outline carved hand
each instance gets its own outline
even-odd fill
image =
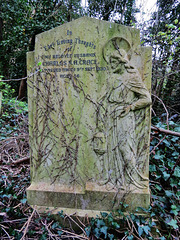
[[[124,107],[123,111],[121,112],[120,117],[124,117],[125,116],[129,113],[131,109],[131,105],[126,106],[128,107]]]

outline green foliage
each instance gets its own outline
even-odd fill
[[[162,240],[179,238],[179,230],[178,228],[180,224],[179,215],[180,208],[179,204],[180,170],[179,148],[180,139],[175,136],[166,136],[153,132],[151,143],[150,173],[151,205],[148,210],[139,208],[136,213],[132,214],[124,215],[127,206],[121,203],[120,209],[111,213],[102,212],[101,215],[91,219],[90,223],[85,227],[86,237],[97,239],[156,239],[155,234]],[[41,1],[30,0],[18,0],[16,1],[9,0],[5,1],[0,1],[0,20],[3,19],[3,34],[0,38],[0,69],[1,74],[0,79],[0,90],[3,94],[2,110],[0,122],[1,135],[0,140],[4,140],[17,130],[21,121],[21,116],[27,115],[27,104],[19,101],[12,97],[15,92],[13,86],[2,82],[3,75],[7,78],[18,78],[25,75],[25,55],[27,51],[31,51],[34,47],[35,35],[42,32],[57,26],[81,15],[80,1],[76,0],[72,1],[40,0]],[[164,1],[158,0],[158,12],[155,13],[147,33],[142,41],[145,44],[150,43],[153,47],[153,92],[164,100],[165,103],[177,110],[179,101],[180,92],[178,63],[179,55],[179,40],[180,20],[178,15],[180,6],[177,0]],[[27,202],[26,193],[26,189],[30,182],[29,168],[22,166],[14,172],[8,163],[2,163],[2,169],[0,177],[0,222],[1,226],[6,226],[5,231],[0,227],[0,237],[5,236],[6,232],[15,239],[21,239],[24,234],[20,231],[26,222],[28,216],[32,214],[32,210]],[[32,217],[33,224],[28,228],[27,238],[36,239],[49,239],[49,230],[46,226],[50,226],[51,237],[54,233],[56,238],[62,239],[63,230],[58,221],[54,221],[51,215],[43,217],[35,214],[34,220]],[[89,14],[105,20],[109,20],[113,17],[112,15],[116,1],[95,1],[89,1]],[[128,1],[123,14],[123,2],[118,1],[116,7],[117,11],[122,18],[116,21],[126,24],[133,24],[134,20],[134,13],[136,10],[133,5],[135,1]],[[153,119],[153,124],[161,128],[167,127],[163,121],[163,117]],[[180,131],[180,124],[169,120],[170,130],[176,131]],[[63,212],[59,213],[60,218],[65,219]],[[138,215],[139,211],[149,217]]]
[[[53,28],[78,17],[82,14],[82,12],[80,4],[80,0],[70,0],[66,1],[52,0],[38,0],[40,1],[32,0],[18,0],[14,1],[10,0],[4,1],[0,0],[0,19],[3,23],[2,28],[0,24],[0,34],[2,31],[2,36],[0,36],[0,71],[6,80],[7,79],[11,78],[11,79],[24,77],[26,74],[26,52],[34,50],[35,39],[35,35]],[[17,93],[18,85],[17,81],[10,84],[16,91],[16,95]]]
[[[10,85],[5,83],[6,82],[1,81],[3,77],[4,76],[0,76],[0,90],[3,95],[5,99],[7,99],[11,98],[11,97],[15,90],[13,88],[12,90]]]
[[[180,91],[179,64],[179,60],[180,40],[179,36],[180,30],[180,14],[179,16],[180,8],[180,4],[178,0],[171,0],[167,1],[159,0],[157,2],[157,11],[153,12],[152,18],[149,23],[149,27],[145,31],[143,41],[145,45],[150,44],[153,49],[153,66],[152,89],[152,93],[161,98],[167,107],[170,114],[172,115],[179,112]],[[160,114],[162,108],[156,100],[153,103],[153,109],[156,110]]]
[[[122,1],[118,1],[112,0],[114,1],[104,0],[99,0],[101,1],[93,0],[89,0],[88,3],[88,7],[87,11],[90,16],[98,18],[107,21],[114,20],[118,23],[129,25],[133,22],[135,22],[135,13],[138,11],[135,6],[135,0]]]
[[[157,138],[156,133],[153,137],[151,144],[152,156],[151,154],[150,176],[151,180],[150,184],[152,193],[152,208],[154,213],[160,222],[163,229],[167,229],[169,233],[166,234],[175,234],[178,230],[179,219],[178,218],[178,214],[180,210],[179,202],[180,174],[180,166],[179,168],[180,160],[179,156],[180,148],[180,141],[179,137],[174,136],[170,136],[163,137],[160,133]],[[162,128],[166,128],[166,124],[162,123],[159,119],[153,119],[153,123]],[[174,130],[178,130],[180,125],[171,121],[169,123],[170,129]],[[159,138],[163,139],[159,145]]]
[[[0,125],[1,133],[0,140],[2,140],[4,139],[13,132],[17,130],[17,121],[21,115],[27,115],[28,111],[28,107],[26,102],[19,101],[14,98],[11,97],[15,90],[10,88],[12,87],[8,84],[1,81],[0,82],[0,90],[2,94],[2,107],[1,112]]]
[[[20,205],[21,203],[26,204],[26,198],[25,191],[21,191],[24,189],[25,190],[30,181],[29,170],[28,172],[26,168],[21,168],[16,174],[12,174],[12,172],[10,172],[0,176],[0,203],[1,201],[0,210],[1,213],[0,218],[0,223],[1,225],[4,221],[2,217],[4,217],[7,221],[11,222],[11,219],[15,220],[16,219],[23,219],[18,223],[20,224],[17,223],[16,227],[21,226],[24,218],[24,213],[22,208],[15,207],[19,204]],[[8,229],[9,234],[17,239],[20,239],[21,234],[11,226]],[[0,238],[4,232],[3,228],[0,228]],[[18,185],[21,183],[21,186]],[[26,207],[27,209],[27,204]]]
[[[109,214],[107,213],[101,213],[101,216],[91,220],[90,225],[85,228],[86,233],[88,237],[94,236],[98,239],[139,239],[137,238],[146,239],[156,239],[156,236],[159,236],[158,239],[178,239],[179,235],[179,225],[180,223],[179,218],[180,208],[179,201],[180,193],[179,195],[180,181],[180,166],[179,168],[180,160],[179,156],[180,148],[180,141],[179,137],[169,135],[165,137],[160,134],[155,133],[152,136],[151,146],[150,171],[150,186],[152,195],[151,196],[151,205],[149,209],[138,208],[137,213],[124,215],[127,205],[121,204],[121,209]],[[153,123],[158,127],[163,128],[167,127],[165,123],[161,122],[159,118],[154,118]],[[180,124],[169,120],[169,125],[171,130],[178,131]],[[139,213],[144,214],[144,216],[137,214]]]
[[[180,195],[178,190],[180,185],[179,148],[179,138],[175,136],[168,136],[164,137],[160,134],[154,132],[151,141],[150,175],[151,201],[151,205],[148,210],[140,208],[134,213],[129,213],[125,214],[128,205],[120,203],[119,209],[111,213],[102,212],[101,215],[91,219],[84,229],[87,236],[91,239],[108,239],[112,240],[117,239],[145,239],[154,240],[158,234],[158,239],[178,239],[179,235],[179,215],[180,207],[178,202]],[[21,230],[27,221],[27,216],[32,215],[32,210],[28,205],[26,195],[26,189],[30,182],[29,167],[25,166],[18,167],[15,172],[5,160],[2,164],[2,169],[8,169],[8,171],[3,171],[0,178],[0,225],[6,227],[5,229],[8,234],[16,239],[20,239],[23,235]],[[59,223],[49,214],[45,216],[41,216],[34,213],[26,237],[37,239],[48,239],[50,234],[60,239],[66,232]],[[13,122],[14,132],[17,127],[17,121],[13,121],[14,115],[18,116],[26,113],[26,107],[21,102],[17,102],[19,107],[15,107],[12,102],[8,105],[8,99],[11,93],[8,84],[3,84],[2,91],[6,98],[4,98],[3,108],[7,115],[2,117],[5,130],[0,139],[6,139],[10,133],[7,125],[11,126]],[[153,124],[161,128],[167,128],[166,124],[158,118],[153,118]],[[180,130],[180,125],[170,120],[169,125],[170,129],[176,131]],[[63,221],[67,218],[62,211],[58,215]],[[6,235],[2,227],[0,230],[0,237]],[[68,234],[70,234],[70,230],[67,230]],[[145,215],[138,215],[142,213]],[[13,129],[10,130],[11,134]]]
[[[142,216],[135,213],[134,214],[124,215],[124,213],[122,210],[118,210],[114,212],[109,214],[104,212],[102,212],[100,217],[92,218],[89,226],[85,228],[86,233],[88,237],[93,236],[94,236],[98,239],[135,239],[139,237],[149,239],[154,239],[152,235],[152,232],[156,226],[156,224],[151,218],[145,217]],[[147,215],[149,211],[145,210],[144,209],[144,213]],[[142,210],[141,208],[141,212],[142,214]]]
[[[30,180],[30,176],[28,168],[25,166],[20,168],[17,172],[1,175],[0,180],[0,203],[1,201],[0,210],[1,214],[0,215],[0,226],[1,224],[0,233],[0,239],[4,239],[3,237],[5,232],[4,229],[8,232],[12,239],[22,239],[24,229],[26,225],[27,220],[28,220],[27,216],[32,214],[32,208],[27,204],[26,193],[25,191],[29,184]],[[62,235],[60,223],[52,220],[53,219],[51,215],[44,217],[42,217],[36,213],[33,220],[33,224],[29,227],[27,235],[27,239],[39,239],[44,240],[48,239],[48,235],[49,233],[46,225],[52,224],[51,228],[52,233],[55,232],[58,234],[59,238]],[[2,228],[7,225],[9,227]],[[39,232],[36,232],[38,228]]]
[[[178,22],[178,19],[175,19],[173,23],[165,25],[165,31],[161,32],[163,31],[158,32],[157,37],[157,42],[154,44],[158,45],[160,44],[162,53],[159,60],[162,62],[163,66],[164,75],[163,82],[163,88],[161,91],[161,96],[166,104],[167,105],[174,105],[174,109],[178,109],[178,104],[180,99],[179,96],[180,91],[180,87],[178,79],[179,79],[179,73],[178,75],[179,69],[178,62],[180,46],[180,40],[179,35],[180,31],[180,26]]]

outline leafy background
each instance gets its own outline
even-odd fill
[[[158,0],[156,10],[148,21],[143,22],[136,22],[136,15],[137,9],[135,0],[110,1],[106,0],[97,1],[89,0],[86,9],[82,8],[79,0],[62,1],[58,0],[5,0],[0,0],[0,90],[3,95],[0,122],[1,133],[0,138],[0,166],[0,239],[163,239],[179,239],[179,213],[180,207],[179,203],[180,169],[179,144],[179,135],[172,132],[180,133],[179,113],[180,95],[179,62],[180,3],[176,0]],[[26,188],[30,185],[28,128],[28,111],[26,95],[26,61],[26,52],[34,50],[35,35],[84,15],[90,16],[131,26],[140,28],[142,45],[151,45],[153,50],[152,100],[153,99],[150,157],[150,174],[151,204],[148,210],[138,208],[136,213],[124,215],[127,206],[122,203],[118,211],[109,214],[104,213],[93,219],[83,219],[73,218],[60,212],[58,221],[51,214],[41,215],[28,205],[26,197]],[[138,211],[143,211],[146,216],[138,215]],[[8,79],[20,79],[20,81],[4,81]],[[168,130],[166,134],[158,129]]]

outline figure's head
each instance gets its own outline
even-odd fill
[[[109,61],[110,65],[113,70],[113,72],[121,72],[121,74],[125,66],[125,64],[129,63],[128,55],[127,55],[126,51],[122,49],[117,49],[119,50],[115,50],[110,56]]]
[[[103,50],[103,54],[104,60],[108,63],[110,63],[110,58],[118,58],[120,63],[128,63],[130,61],[131,55],[131,46],[129,42],[125,39],[120,37],[115,37],[111,39],[104,45]]]

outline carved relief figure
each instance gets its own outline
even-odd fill
[[[128,54],[126,50],[130,49],[128,42],[124,39],[120,39],[120,44],[118,45],[116,40],[114,43],[114,50],[107,54],[106,60],[110,66],[111,72],[110,76],[113,81],[113,85],[110,89],[105,98],[107,103],[108,113],[107,126],[108,130],[107,137],[107,151],[106,151],[108,162],[108,181],[123,189],[127,187],[127,185],[132,184],[139,188],[146,188],[148,178],[144,177],[138,169],[137,162],[136,135],[135,130],[135,111],[141,109],[145,108],[151,104],[151,97],[149,92],[145,86],[137,69],[130,64]],[[123,49],[123,45],[125,46],[126,51]],[[122,45],[122,49],[118,47]]]

